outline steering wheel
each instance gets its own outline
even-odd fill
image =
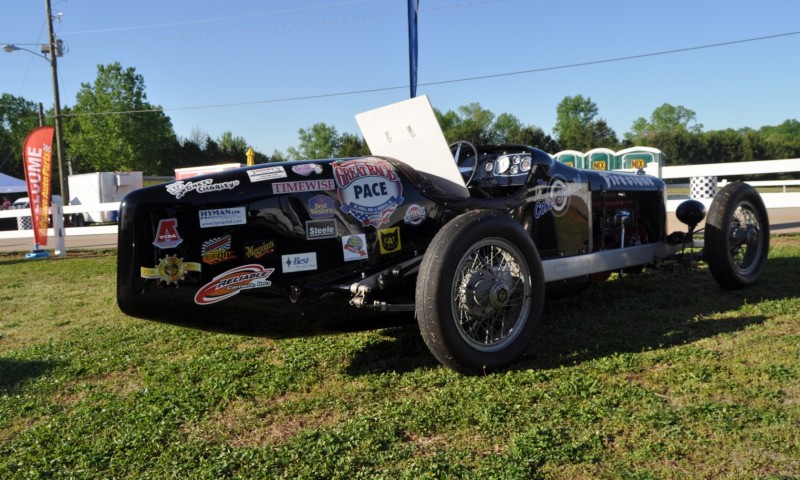
[[[455,162],[464,180],[466,186],[468,186],[474,177],[478,167],[478,159],[479,157],[478,150],[474,144],[467,141],[462,140],[454,142],[449,145],[450,149],[453,154]]]

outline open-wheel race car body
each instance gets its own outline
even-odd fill
[[[667,233],[665,183],[656,177],[638,173],[579,170],[554,161],[548,154],[534,148],[510,145],[476,146],[464,141],[447,146],[426,96],[356,116],[373,155],[365,158],[331,159],[257,165],[145,188],[129,194],[122,203],[119,220],[118,304],[125,314],[206,329],[274,336],[307,335],[346,328],[350,325],[381,327],[392,312],[414,312],[426,345],[440,362],[463,373],[487,372],[508,365],[525,351],[534,334],[546,293],[604,280],[610,272],[637,272],[644,266],[680,256],[683,248],[705,244],[705,250],[687,254],[708,261],[714,276],[725,289],[742,288],[757,281],[766,260],[769,236],[767,213],[757,192],[745,184],[733,183],[721,190],[710,209],[703,239],[695,239],[695,226],[706,217],[703,205],[693,200],[681,206],[677,215],[689,225],[686,232]]]

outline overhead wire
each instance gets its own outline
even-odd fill
[[[314,27],[337,24],[372,20],[408,14],[403,11],[381,13],[340,18],[332,18],[324,20],[249,27],[242,27],[228,30],[159,35],[143,37],[133,37],[124,39],[87,41],[76,40],[75,44],[91,45],[114,44],[153,41],[178,40],[212,37],[227,35]],[[260,15],[267,15],[271,13],[245,15],[238,17],[223,17],[165,24],[156,24],[131,27],[73,32],[62,32],[65,36],[92,33],[98,33],[159,28],[187,25],[241,18],[248,18]],[[503,0],[474,0],[464,2],[448,4],[422,9],[426,12],[464,8],[491,3],[496,3]],[[300,11],[305,9],[283,10],[279,13]],[[357,0],[351,3],[356,3],[370,0]],[[331,4],[331,6],[337,6],[345,4]]]
[[[581,62],[522,70],[427,82],[418,83],[418,86],[434,86],[529,74],[603,64],[627,61],[688,52],[755,42],[800,35],[800,31],[782,33],[681,48]],[[70,117],[96,115],[112,115],[205,109],[220,108],[299,101],[374,93],[408,88],[408,85],[401,85],[346,91],[249,101],[245,102],[226,103],[126,111],[93,112],[61,114]]]

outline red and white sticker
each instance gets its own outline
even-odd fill
[[[159,221],[158,227],[155,240],[153,241],[153,245],[161,249],[165,249],[174,248],[181,244],[183,240],[180,236],[177,230],[177,219],[173,218],[168,219],[163,219]]]
[[[257,264],[247,264],[224,272],[214,278],[197,292],[194,298],[195,303],[202,305],[209,305],[229,298],[238,294],[241,290],[269,287],[272,283],[269,279],[275,268],[266,268]]]

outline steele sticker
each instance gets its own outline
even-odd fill
[[[364,158],[332,164],[342,211],[351,215],[361,222],[362,226],[372,226],[376,227],[389,222],[389,218],[399,205],[403,204],[402,183],[391,163],[377,158]]]
[[[233,225],[246,224],[246,216],[245,207],[235,207],[233,208],[226,208],[203,210],[199,210],[199,220],[201,228],[208,228]]]
[[[231,269],[216,276],[208,283],[201,288],[195,295],[194,300],[198,305],[209,305],[229,298],[239,293],[243,290],[268,287],[273,283],[269,279],[275,268],[266,268],[257,264],[247,264]]]
[[[333,219],[325,219],[321,220],[312,220],[306,221],[306,240],[314,240],[328,238],[333,238],[337,236],[336,221]]]
[[[363,260],[368,258],[368,254],[366,250],[366,234],[358,234],[356,235],[343,236],[342,241],[344,261]]]

